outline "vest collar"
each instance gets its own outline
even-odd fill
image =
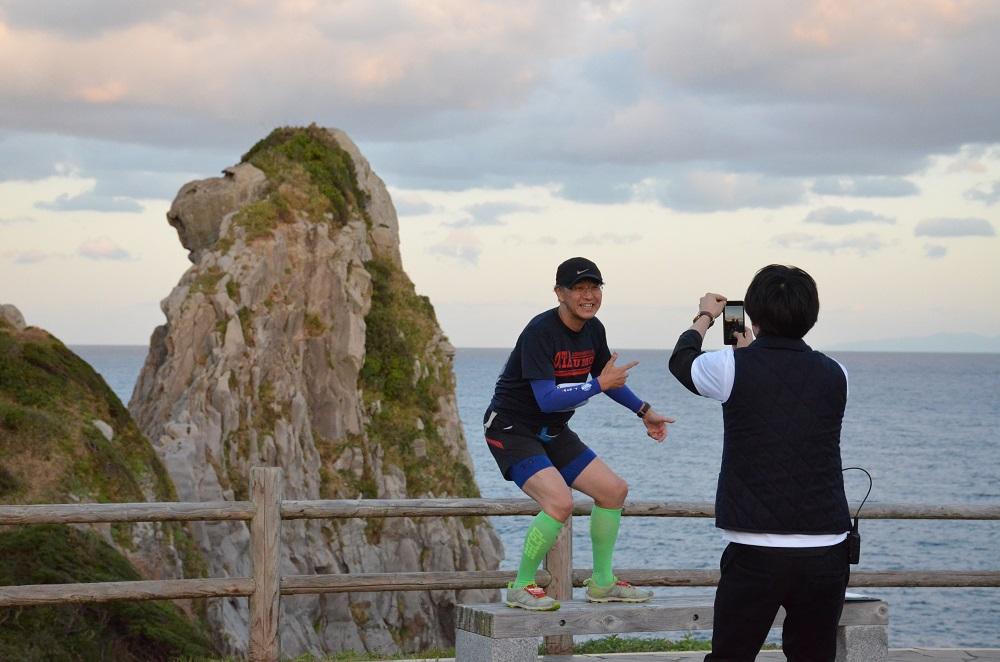
[[[810,347],[801,339],[790,338],[775,336],[768,336],[767,335],[756,338],[751,346],[757,346],[765,348],[787,350],[805,352],[812,351]]]

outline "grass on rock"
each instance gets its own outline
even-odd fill
[[[168,601],[144,601],[88,604],[0,608],[0,660],[17,660],[21,662],[74,662],[86,660],[114,660],[118,662],[165,662],[184,656],[207,656],[214,652],[206,632]],[[0,533],[0,585],[134,581],[143,579],[129,562],[95,533],[63,525],[38,525],[6,529]]]

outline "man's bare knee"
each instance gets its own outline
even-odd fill
[[[598,506],[609,509],[615,509],[622,508],[628,495],[629,487],[627,482],[618,476],[606,489],[602,491],[601,498],[594,501]]]
[[[569,519],[572,514],[573,506],[572,495],[567,491],[566,495],[549,499],[542,505],[545,512],[552,517],[557,520],[564,523]]]

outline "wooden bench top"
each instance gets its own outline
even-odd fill
[[[713,621],[713,594],[657,598],[644,603],[611,603],[595,604],[579,600],[563,601],[560,610],[549,612],[537,612],[508,607],[503,603],[458,605],[456,611],[456,628],[488,637],[502,639],[553,635],[602,634],[710,629]],[[840,626],[888,625],[888,604],[876,599],[846,600]],[[783,622],[785,611],[781,609],[775,621],[775,627]]]

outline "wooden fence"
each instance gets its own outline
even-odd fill
[[[279,468],[259,467],[251,469],[251,502],[79,504],[0,506],[0,525],[181,521],[250,521],[252,577],[8,586],[0,586],[0,607],[113,601],[226,597],[248,597],[250,610],[249,660],[272,662],[280,659],[279,630],[280,596],[340,592],[449,590],[502,588],[514,577],[514,571],[412,572],[345,575],[332,574],[279,576],[281,520],[337,518],[535,515],[540,509],[529,499],[430,499],[287,501],[282,499],[282,474]],[[850,584],[855,587],[1000,587],[1000,571],[907,571],[852,571]],[[935,505],[867,504],[862,514],[865,519],[913,519],[1000,520],[1000,505]],[[559,599],[569,599],[573,586],[582,586],[590,571],[572,569],[572,525],[565,526],[538,576],[538,583]],[[680,587],[715,586],[719,571],[683,569],[615,569],[618,577],[641,586]],[[628,501],[623,515],[649,517],[714,517],[714,507],[709,503]],[[546,646],[550,653],[566,652],[572,637],[547,637]],[[573,515],[589,515],[590,503],[577,502]]]

